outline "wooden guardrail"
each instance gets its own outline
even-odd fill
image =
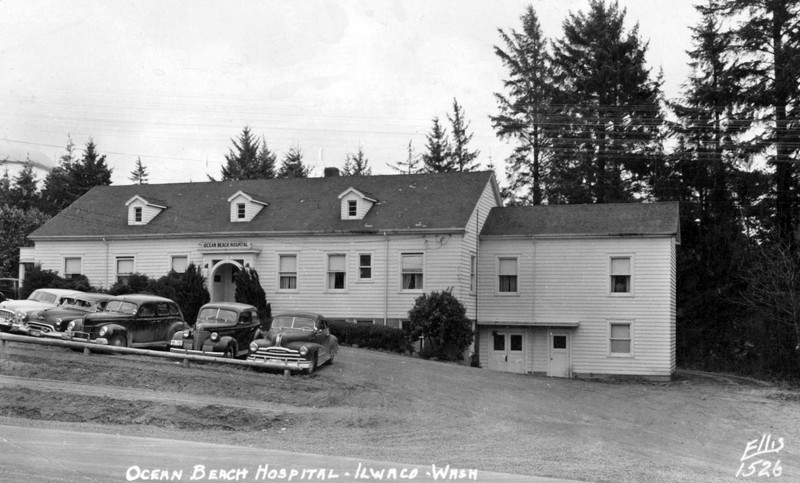
[[[39,345],[45,345],[63,347],[82,350],[86,356],[93,352],[100,353],[136,355],[179,360],[183,361],[184,367],[189,367],[189,361],[216,363],[261,368],[265,367],[261,363],[235,359],[229,359],[176,352],[131,348],[125,347],[111,346],[89,342],[72,341],[46,337],[34,337],[0,332],[0,349],[5,347],[6,342],[18,342]],[[288,378],[290,371],[284,369],[284,376]]]

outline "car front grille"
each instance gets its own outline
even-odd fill
[[[46,333],[55,331],[55,327],[49,324],[42,322],[35,321],[31,321],[27,323],[27,324],[30,329],[39,330],[43,333]]]
[[[4,309],[0,309],[0,318],[3,318],[7,320],[11,320],[15,317],[15,312],[10,310]]]
[[[252,353],[250,357],[255,359],[266,360],[295,361],[299,361],[306,360],[299,353],[298,351],[281,347],[260,347],[256,352]]]

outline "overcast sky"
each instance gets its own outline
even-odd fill
[[[561,36],[561,24],[569,12],[586,11],[588,0],[518,0],[206,1],[189,0],[79,1],[0,0],[0,158],[26,156],[55,162],[64,151],[69,134],[80,149],[91,136],[113,170],[113,184],[126,184],[138,156],[150,172],[150,183],[206,181],[206,174],[218,177],[226,152],[246,124],[282,157],[294,143],[300,146],[315,176],[322,176],[322,166],[343,166],[345,155],[363,147],[375,175],[394,173],[386,164],[405,160],[408,141],[421,153],[434,115],[446,121],[454,96],[463,107],[474,134],[472,148],[481,150],[481,164],[495,163],[501,183],[505,179],[502,162],[511,148],[496,138],[487,117],[497,112],[492,93],[500,91],[505,72],[492,47],[499,42],[497,28],[520,30],[525,5],[534,5],[548,37]],[[688,73],[686,50],[690,48],[690,27],[698,20],[691,0],[619,0],[626,9],[629,28],[638,21],[641,37],[649,42],[648,62],[654,73],[663,68],[667,96],[676,97]]]

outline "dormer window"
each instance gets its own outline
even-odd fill
[[[147,198],[137,195],[126,202],[128,209],[128,225],[146,225],[162,211],[166,209],[167,207],[165,202],[151,198]]]
[[[339,195],[341,202],[341,220],[361,220],[366,216],[370,209],[377,201],[375,198],[368,194],[351,187]]]
[[[249,222],[253,220],[264,207],[268,206],[268,203],[261,197],[240,191],[238,191],[227,199],[230,204],[230,222]]]

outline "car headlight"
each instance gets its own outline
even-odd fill
[[[183,337],[185,338],[189,338],[191,335],[191,331],[189,330],[184,330],[183,333]]]
[[[308,354],[308,350],[306,346],[302,346],[299,350],[300,355],[305,356]]]
[[[98,334],[99,334],[100,337],[104,337],[107,333],[108,332],[108,328],[104,326],[100,329]]]
[[[75,321],[72,321],[68,324],[67,329],[67,330],[71,331],[75,329],[76,323]]]
[[[216,332],[212,332],[210,336],[210,338],[211,340],[216,342],[219,338],[219,334]]]
[[[61,318],[57,318],[55,321],[56,323],[60,325],[63,321]]]
[[[16,319],[21,322],[22,322],[26,321],[27,317],[27,314],[24,312],[18,312],[16,315]]]
[[[252,342],[249,347],[249,348],[251,352],[255,352],[258,350],[259,346],[256,342]]]

